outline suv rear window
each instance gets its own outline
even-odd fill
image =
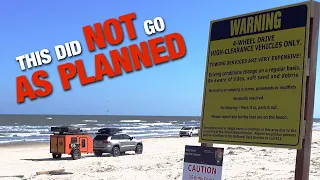
[[[108,139],[109,136],[103,135],[98,135],[93,139],[96,140],[104,140]]]

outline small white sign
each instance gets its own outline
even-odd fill
[[[222,148],[207,147],[199,146],[186,146],[185,149],[184,165],[183,172],[183,176],[182,180],[221,180],[222,178],[222,171],[223,153],[224,149]]]

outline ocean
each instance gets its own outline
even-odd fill
[[[123,132],[127,133],[132,136],[139,138],[166,137],[177,136],[182,126],[200,126],[200,116],[123,116],[101,115],[91,115],[93,116],[85,115],[0,115],[0,144],[26,142],[49,142],[50,127],[55,126],[72,126],[79,127],[93,135],[99,129],[105,127],[115,127],[123,129]],[[316,118],[314,121],[313,129],[320,129],[320,119]]]

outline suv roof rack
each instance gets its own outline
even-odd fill
[[[89,134],[84,132],[83,133],[82,129],[81,129],[77,127],[65,126],[60,126],[58,127],[51,127],[51,132],[53,132],[53,134],[65,135],[69,135],[84,134]]]
[[[116,128],[101,128],[103,129],[99,129],[98,132],[95,133],[97,134],[112,135],[116,134],[122,131],[122,129]]]

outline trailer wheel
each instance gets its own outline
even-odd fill
[[[52,157],[55,159],[60,159],[62,155],[60,154],[58,154],[52,153]]]
[[[82,158],[81,157],[81,153],[78,149],[74,149],[76,150],[73,150],[72,154],[70,155],[72,155],[72,159],[75,160]]]

